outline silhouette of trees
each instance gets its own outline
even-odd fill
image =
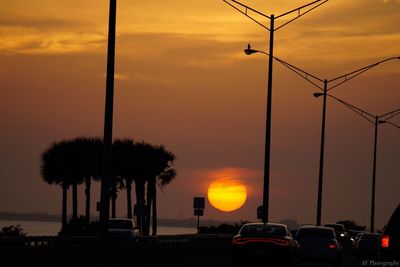
[[[157,203],[156,198],[157,194],[156,185],[158,181],[161,188],[165,186],[171,182],[177,175],[176,170],[171,167],[175,159],[175,155],[166,150],[164,146],[158,146],[152,147],[152,165],[150,169],[151,173],[148,179],[147,200],[147,218],[146,223],[147,231],[149,231],[150,225],[150,218],[152,217],[152,235],[157,235]],[[152,216],[149,215],[152,210]]]
[[[157,206],[156,189],[157,185],[161,188],[170,183],[177,175],[176,170],[171,167],[175,159],[174,153],[167,151],[163,145],[155,146],[144,142],[136,143],[131,139],[118,139],[113,142],[113,179],[111,185],[112,207],[110,216],[115,217],[116,213],[116,202],[118,191],[125,188],[127,192],[127,217],[132,219],[132,184],[135,183],[137,224],[143,235],[149,235],[150,229],[150,218],[152,217],[153,236],[157,234]],[[78,220],[77,207],[78,203],[77,194],[77,185],[85,183],[86,208],[85,213],[86,225],[90,224],[90,193],[92,180],[100,180],[102,149],[102,140],[98,138],[79,137],[71,140],[64,140],[54,143],[41,154],[41,176],[46,183],[59,185],[63,188],[62,209],[62,228],[64,229],[67,223],[67,189],[72,185],[73,201],[73,210],[71,223]],[[147,197],[146,194],[146,184],[147,186]]]
[[[366,227],[358,224],[353,220],[344,220],[336,222],[338,224],[343,224],[346,230],[363,231],[365,231]]]
[[[90,220],[90,202],[91,183],[92,179],[96,181],[100,180],[101,169],[100,167],[101,161],[102,141],[99,137],[90,138],[82,137],[78,137],[71,141],[72,148],[72,152],[74,156],[74,161],[71,167],[74,173],[74,177],[76,177],[76,181],[80,183],[85,182],[85,195],[86,199],[85,212],[85,217],[88,224]],[[73,219],[77,220],[77,214]]]
[[[27,235],[23,230],[21,226],[19,225],[11,225],[9,226],[5,226],[0,229],[0,237],[23,237]]]
[[[67,145],[67,141],[60,141],[54,143],[46,150],[42,153],[41,158],[41,165],[40,170],[41,176],[46,183],[51,184],[56,184],[61,186],[62,190],[62,228],[65,228],[67,221],[67,190],[70,185],[69,173],[69,169],[66,162],[68,162],[68,154],[66,150]]]
[[[113,142],[113,169],[112,194],[112,217],[115,217],[116,211],[116,201],[118,190],[125,188],[127,193],[127,217],[132,220],[132,199],[131,195],[133,178],[135,174],[135,163],[136,159],[135,146],[133,139],[118,139]]]

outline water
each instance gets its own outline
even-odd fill
[[[57,235],[60,230],[61,226],[61,222],[37,221],[10,220],[0,220],[0,228],[7,226],[15,225],[20,225],[25,233],[29,236],[53,236]],[[185,227],[178,227],[158,226],[157,231],[159,235],[165,235],[188,234],[193,234],[197,232],[197,228]]]

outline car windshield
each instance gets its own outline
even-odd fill
[[[133,229],[133,225],[132,221],[128,220],[110,220],[108,226],[109,224],[109,229]]]
[[[334,234],[332,230],[331,229],[321,228],[301,228],[303,229],[299,229],[296,235],[297,240],[298,239],[305,238],[317,238],[332,239],[334,238]]]
[[[275,225],[270,225],[267,224],[263,225],[244,225],[240,232],[241,236],[252,237],[272,236],[276,236],[283,237],[286,235],[286,231],[284,227],[283,226]]]

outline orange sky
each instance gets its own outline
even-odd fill
[[[235,213],[222,213],[207,205],[204,217],[225,220],[255,220],[257,207],[261,202],[264,149],[267,56],[260,55],[247,56],[242,52],[249,42],[255,49],[268,50],[268,32],[220,0],[125,1],[118,0],[114,125],[114,137],[127,137],[163,145],[177,155],[178,178],[160,194],[160,218],[192,217],[192,197],[206,195],[208,185],[217,173],[233,172],[248,186],[249,196],[245,205]],[[61,205],[61,192],[59,188],[45,184],[39,176],[39,154],[54,141],[79,136],[102,135],[105,85],[108,1],[90,0],[0,0],[0,121],[2,125],[0,133],[0,211],[59,213]],[[332,0],[275,33],[275,55],[323,79],[329,79],[389,57],[400,56],[400,0]],[[315,222],[322,101],[311,96],[317,89],[275,61],[273,83],[270,216],[273,221],[292,217],[302,223]],[[332,99],[328,99],[324,187],[323,222],[351,218],[368,226],[369,222],[373,147],[373,126]],[[395,60],[376,67],[335,89],[331,93],[373,114],[379,115],[400,107],[400,61]],[[398,194],[400,131],[388,125],[380,125],[379,130],[376,224],[381,228],[400,199]],[[248,0],[243,2],[267,14],[278,14],[302,5],[309,1],[277,0]],[[122,195],[120,214],[126,211]],[[400,116],[391,121],[400,125]],[[83,190],[80,197],[83,204]]]

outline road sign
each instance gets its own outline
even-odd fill
[[[204,209],[205,207],[205,198],[203,197],[194,197],[193,202],[193,208],[196,209]]]
[[[204,214],[204,209],[194,209],[194,216],[203,216]]]

